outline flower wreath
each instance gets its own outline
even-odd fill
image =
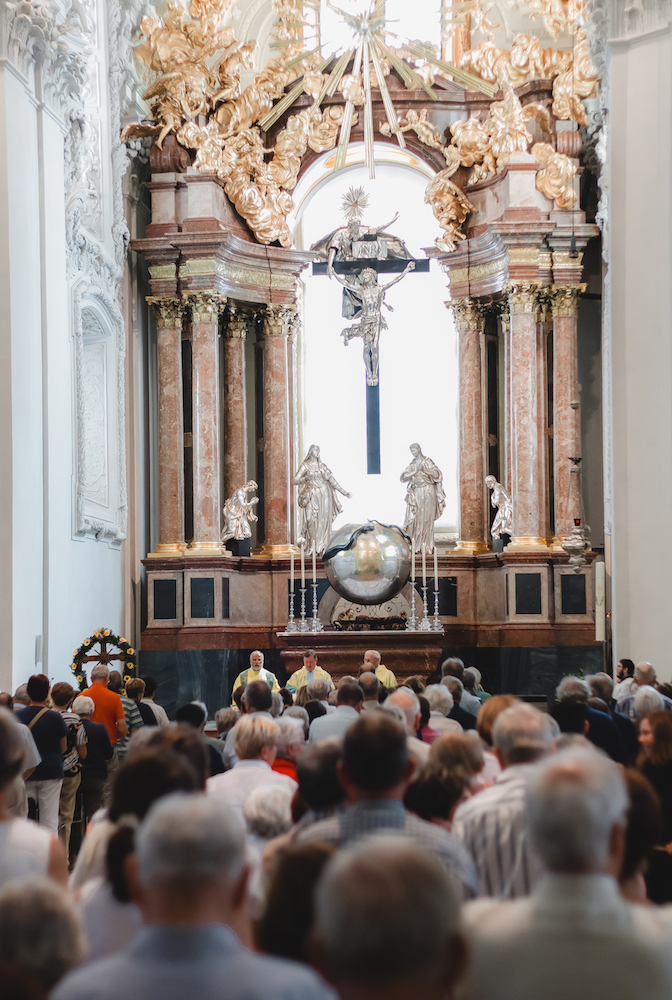
[[[94,648],[97,643],[103,643],[107,646],[115,646],[121,651],[121,655],[114,658],[119,660],[124,685],[135,676],[136,665],[135,658],[135,650],[124,637],[115,636],[110,629],[98,629],[88,638],[84,640],[80,647],[73,652],[73,660],[70,666],[78,684],[80,692],[88,689],[88,681],[86,672],[84,668],[84,658],[92,656]]]

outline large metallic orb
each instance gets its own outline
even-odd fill
[[[367,605],[377,605],[392,599],[402,590],[409,578],[411,567],[411,552],[410,543],[399,527],[370,522],[366,524],[349,524],[338,530],[331,538],[323,557],[327,577],[332,587],[339,595],[356,604]]]

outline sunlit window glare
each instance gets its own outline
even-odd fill
[[[439,46],[441,34],[440,21],[440,0],[385,0],[385,16],[391,34],[388,40],[392,45],[397,44],[393,34],[406,39],[417,40]],[[327,0],[322,0],[320,11],[320,34],[321,44],[324,52],[342,51],[353,46],[353,35],[347,23],[339,12],[328,5]],[[358,15],[370,8],[370,0],[341,0],[335,6],[349,14]]]

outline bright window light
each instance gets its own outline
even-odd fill
[[[440,46],[441,35],[440,16],[440,0],[385,0],[385,14],[391,33],[400,37]],[[320,11],[320,32],[321,44],[324,52],[342,51],[353,45],[353,35],[339,13],[322,0]],[[360,14],[371,6],[369,0],[341,0],[335,5],[350,14]],[[391,44],[397,44],[395,39],[390,38]]]

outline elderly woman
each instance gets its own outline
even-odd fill
[[[424,696],[429,704],[430,710],[429,724],[430,728],[442,734],[449,732],[462,732],[462,726],[454,720],[446,718],[453,707],[453,698],[449,690],[444,685],[428,685],[424,692]]]
[[[253,790],[263,785],[278,784],[296,790],[296,781],[284,774],[280,774],[273,770],[280,733],[279,727],[275,721],[256,715],[245,715],[232,730],[234,750],[238,758],[233,768],[226,772],[212,777],[207,781],[206,790],[208,794],[217,796],[219,800],[242,812],[249,796]]]

